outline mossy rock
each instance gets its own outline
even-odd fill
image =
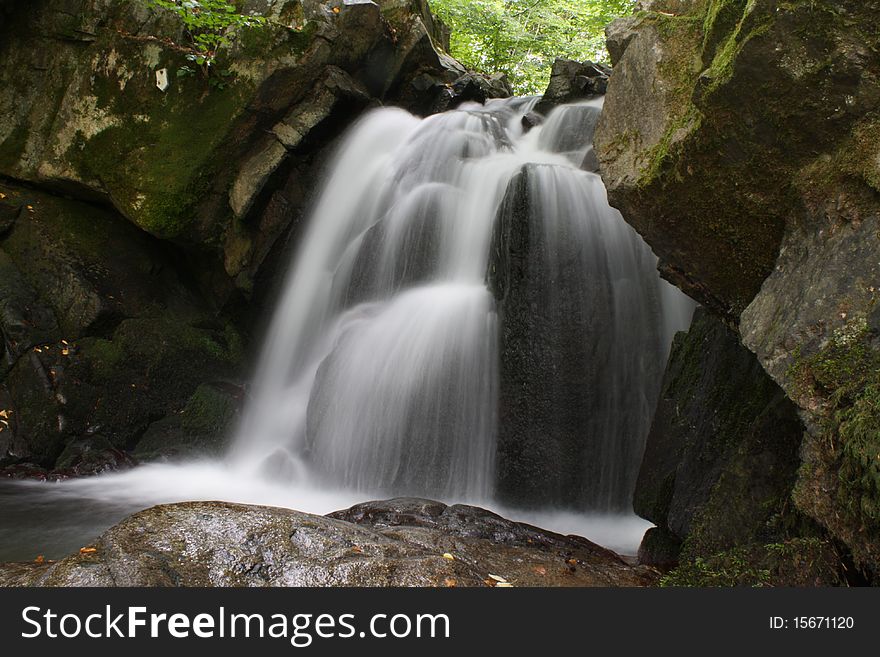
[[[850,546],[857,564],[868,570],[874,578],[880,571],[880,349],[877,344],[880,334],[864,317],[856,317],[836,331],[825,347],[813,355],[796,359],[788,371],[801,404],[814,408],[819,424],[806,452],[795,495],[799,506],[815,517]]]
[[[877,46],[877,34],[865,28],[880,19],[880,9],[873,3],[779,3],[769,0],[692,0],[667,13],[654,7],[621,25],[626,34],[614,34],[615,43],[621,45],[595,142],[611,201],[658,252],[667,275],[702,302],[735,322],[773,269],[786,228],[801,218],[803,203],[791,186],[800,169],[835,151],[846,139],[859,139],[858,118],[878,109],[876,61],[866,61],[865,49]]]
[[[353,122],[369,102],[424,104],[408,80],[419,72],[435,75],[441,87],[454,79],[427,32],[434,27],[426,2],[336,4],[337,13],[318,1],[240,2],[240,11],[264,14],[270,19],[258,27],[237,30],[209,68],[201,69],[190,60],[190,39],[176,15],[141,2],[85,3],[64,0],[70,11],[59,10],[57,2],[35,0],[0,23],[0,56],[6,64],[0,73],[0,174],[112,206],[141,230],[195,252],[216,271],[197,272],[218,289],[224,303],[236,288],[247,293],[265,254],[288,227],[293,212],[281,226],[260,225],[260,217],[270,197],[303,159],[313,157]],[[287,117],[308,114],[308,106],[326,90],[323,75],[334,67],[352,79],[352,87],[366,87],[368,95],[357,102],[338,88],[331,113],[303,126],[302,144],[295,147],[273,138],[273,128]],[[230,190],[241,176],[247,177],[255,154],[265,147],[271,141],[276,155],[242,203],[230,202]],[[170,84],[164,91],[157,88],[157,71],[166,70]]]
[[[849,0],[833,3],[724,0],[655,1],[610,31],[616,62],[595,144],[611,201],[656,250],[665,275],[728,322],[774,380],[798,406],[807,428],[800,450],[802,457],[792,505],[775,504],[783,525],[798,525],[806,513],[846,546],[869,578],[880,572],[880,535],[875,521],[878,485],[873,459],[877,452],[876,377],[864,374],[876,366],[880,343],[875,337],[842,347],[837,336],[871,315],[880,295],[880,195],[878,189],[880,93],[880,36],[870,27],[880,22],[879,3]],[[699,523],[707,531],[690,542],[695,556],[721,551],[740,522],[724,523],[741,515],[741,474],[731,471],[720,481],[734,502],[728,510],[721,492]],[[779,542],[748,523],[757,542]],[[790,459],[798,454],[792,440]]]
[[[675,338],[635,492],[634,507],[638,514],[671,531],[682,541],[690,535],[696,518],[711,506],[713,528],[706,532],[726,547],[751,540],[756,531],[774,514],[790,493],[798,466],[797,451],[804,429],[791,402],[763,370],[755,357],[741,345],[737,336],[715,316],[698,309],[689,332]]]
[[[704,558],[698,558],[684,563],[662,578],[660,585],[666,587],[805,587],[842,585],[846,583],[842,575],[841,560],[833,545],[829,542],[818,539],[795,539],[790,541],[732,549]]]
[[[806,431],[793,404],[761,368],[756,358],[741,345],[735,333],[704,310],[697,310],[690,332],[676,336],[635,494],[635,511],[659,525],[645,536],[639,554],[644,563],[668,567],[674,559],[680,564],[669,581],[677,585],[765,585],[794,576],[767,562],[769,545],[810,545],[814,542],[831,545],[827,532],[796,509],[792,497],[801,465],[799,451]],[[814,574],[819,582],[828,583],[828,568],[843,572],[842,557],[828,557]]]
[[[222,380],[233,376],[238,366],[236,348],[224,331],[192,327],[169,317],[150,319],[123,320],[110,339],[88,338],[78,343],[83,355],[78,365],[84,379],[99,383],[104,392],[97,401],[90,420],[117,446],[130,448],[151,423],[173,411],[180,411],[197,388],[204,380]]]
[[[219,455],[226,446],[233,430],[235,418],[241,404],[241,391],[229,385],[202,384],[196,390],[182,409],[151,425],[135,448],[134,455],[142,461],[203,455]]]
[[[2,241],[2,248],[25,282],[15,285],[19,291],[29,287],[38,293],[40,302],[53,310],[65,338],[71,341],[89,334],[108,332],[123,318],[162,312],[168,309],[195,316],[198,303],[196,293],[182,282],[189,275],[176,259],[173,251],[105,208],[11,185],[0,184],[0,192],[22,202],[23,211],[14,228]]]

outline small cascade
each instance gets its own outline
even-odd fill
[[[375,495],[416,495],[459,500],[489,500],[498,495],[507,502],[617,511],[627,508],[673,331],[686,329],[693,303],[658,277],[652,251],[608,204],[590,143],[602,100],[557,108],[543,125],[524,133],[521,120],[538,99],[522,98],[470,105],[422,120],[398,109],[377,109],[361,120],[341,146],[295,258],[261,357],[250,403],[230,456],[233,464],[283,480],[360,490]]]

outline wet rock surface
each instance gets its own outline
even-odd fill
[[[186,503],[154,507],[125,519],[77,554],[53,563],[0,565],[0,586],[497,586],[499,582],[517,586],[643,586],[652,584],[657,574],[650,568],[629,566],[614,554],[582,538],[563,536],[506,520],[487,511],[463,505],[449,506],[428,500],[398,499],[368,503],[322,517],[284,509],[213,502]]]
[[[571,103],[606,94],[611,68],[602,64],[590,62],[580,62],[558,58],[553,64],[550,82],[547,89],[535,109],[541,113],[546,113],[554,107],[559,105]]]
[[[527,164],[511,182],[496,217],[487,276],[489,288],[497,300],[500,332],[500,371],[497,475],[499,496],[509,503],[522,506],[544,505],[619,511],[628,510],[643,445],[666,357],[657,324],[645,318],[659,316],[660,303],[652,255],[623,224],[617,234],[613,221],[603,222],[607,208],[589,207],[583,198],[570,196],[569,176],[582,174]],[[619,389],[614,378],[621,372],[633,373],[629,385]],[[628,286],[620,286],[616,266],[625,262]],[[570,219],[583,211],[590,219],[582,224]],[[621,307],[640,312],[623,318]],[[630,359],[638,344],[639,359]]]

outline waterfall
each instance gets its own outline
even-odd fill
[[[217,500],[287,507],[322,514],[366,500],[404,494],[482,505],[513,518],[565,533],[577,533],[633,556],[648,524],[632,515],[630,499],[673,333],[687,327],[694,303],[658,276],[654,254],[608,203],[591,144],[601,100],[556,108],[543,125],[524,132],[521,119],[537,101],[528,97],[473,105],[422,120],[398,109],[376,109],[356,124],[338,150],[294,257],[259,363],[242,421],[227,458],[145,464],[129,470],[51,484],[0,481],[0,559],[30,559],[34,544],[60,558],[130,513],[152,505],[190,500]]]
[[[249,404],[229,457],[235,464],[281,480],[308,481],[373,493],[431,496],[450,499],[522,501],[516,491],[535,491],[532,501],[607,510],[627,507],[673,331],[687,328],[692,302],[659,278],[652,251],[608,204],[590,143],[602,100],[557,108],[542,125],[524,133],[521,118],[537,101],[536,97],[468,105],[422,120],[398,109],[373,110],[352,129],[333,162],[294,260],[262,353]],[[522,278],[510,269],[518,263],[529,276]]]

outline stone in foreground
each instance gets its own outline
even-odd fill
[[[556,534],[523,524],[512,522],[483,509],[461,505],[450,506],[427,500],[401,498],[367,503],[323,517],[286,509],[215,502],[191,502],[153,507],[124,519],[79,553],[52,564],[8,564],[0,566],[0,586],[413,586],[417,587],[494,586],[497,576],[515,586],[643,586],[652,584],[657,574],[649,568],[629,566],[617,555],[583,538]]]

